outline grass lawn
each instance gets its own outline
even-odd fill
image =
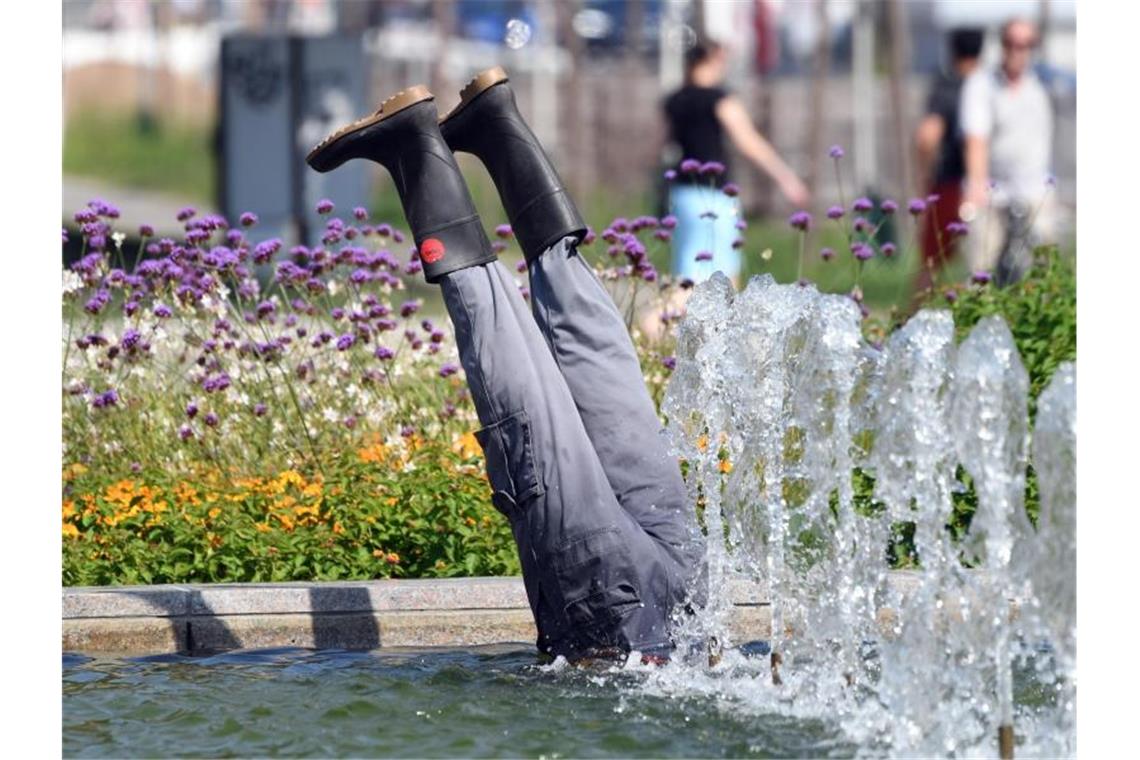
[[[116,112],[85,112],[68,117],[64,134],[63,157],[63,173],[105,180],[112,184],[167,192],[184,197],[187,202],[206,203],[213,199],[215,191],[215,162],[210,130],[161,120],[147,124],[135,115]]]

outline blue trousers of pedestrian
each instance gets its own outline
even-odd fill
[[[691,589],[703,555],[703,540],[675,458],[670,455],[631,340],[614,303],[577,250],[575,239],[567,236],[530,262],[531,313],[511,276],[498,261],[450,272],[442,281],[442,293],[455,330],[461,361],[482,428],[475,434],[484,451],[494,506],[508,518],[518,550],[527,596],[536,624],[540,651],[573,659],[614,650],[662,655],[673,648],[669,622],[680,609],[703,600]]]

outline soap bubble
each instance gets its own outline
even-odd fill
[[[697,39],[697,35],[694,29],[686,24],[679,24],[669,27],[665,33],[666,40],[669,46],[680,48],[683,52],[691,49],[696,43]]]
[[[532,35],[532,30],[530,25],[522,20],[515,18],[508,21],[506,27],[506,33],[504,39],[505,44],[512,49],[519,49],[526,45],[530,40]]]

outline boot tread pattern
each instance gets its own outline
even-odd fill
[[[384,100],[376,111],[370,115],[349,123],[329,135],[310,151],[307,160],[312,160],[315,155],[332,143],[346,135],[377,123],[417,103],[435,98],[425,86],[416,85],[402,90]]]

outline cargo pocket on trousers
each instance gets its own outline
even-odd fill
[[[616,527],[611,526],[587,533],[568,542],[559,549],[552,562],[554,573],[563,598],[566,617],[572,626],[587,630],[615,624],[628,613],[642,604],[636,572],[629,550]]]
[[[483,450],[487,473],[492,489],[492,501],[496,508],[513,521],[526,501],[544,493],[531,427],[527,413],[523,410],[510,415],[474,433]]]

